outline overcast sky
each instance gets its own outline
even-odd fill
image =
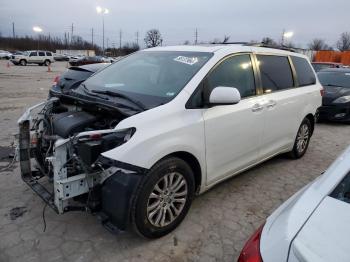
[[[139,41],[142,46],[145,33],[148,29],[155,28],[159,29],[166,45],[182,44],[186,40],[194,42],[195,28],[198,28],[198,42],[212,40],[216,38],[221,39],[226,35],[230,35],[230,41],[246,41],[255,40],[260,41],[265,35],[280,41],[283,28],[294,31],[292,42],[303,47],[313,38],[323,38],[330,45],[334,45],[341,32],[350,31],[350,21],[349,16],[350,0],[295,0],[291,1],[281,0],[245,0],[241,1],[233,0],[123,0],[0,0],[0,32],[4,35],[12,35],[12,22],[15,22],[15,31],[17,35],[33,34],[32,27],[37,25],[42,27],[45,34],[63,36],[65,32],[69,32],[72,22],[74,26],[74,34],[80,35],[87,40],[91,41],[91,28],[94,28],[95,36],[95,42],[102,44],[102,17],[96,13],[96,6],[107,7],[111,11],[105,18],[105,34],[110,46],[114,43],[119,46],[119,31],[122,30],[122,43],[136,41],[136,32],[139,32]]]

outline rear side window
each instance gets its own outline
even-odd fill
[[[52,56],[52,53],[50,52],[46,52],[46,56]]]
[[[37,52],[32,52],[31,51],[30,56],[37,56]]]
[[[316,83],[316,78],[312,69],[310,65],[306,59],[301,57],[292,56],[291,58],[296,72],[299,86],[303,86],[312,85]]]
[[[209,97],[209,95],[214,88],[220,86],[233,87],[238,89],[240,93],[242,98],[256,95],[256,91],[254,74],[251,60],[250,55],[237,55],[230,57],[225,60],[214,69],[208,76],[206,80],[204,89],[208,95],[204,97]]]
[[[45,52],[39,52],[39,56],[45,56]]]
[[[262,85],[264,92],[265,93],[292,88],[294,86],[294,82],[292,73],[288,57],[283,56],[263,55],[257,55],[258,62],[260,70]]]

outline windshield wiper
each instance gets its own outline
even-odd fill
[[[88,95],[100,98],[105,100],[109,100],[108,97],[98,96],[100,95],[94,94],[96,92],[90,92],[90,91],[83,82],[81,85],[83,87],[83,91]]]
[[[128,96],[127,96],[123,94],[108,90],[91,90],[91,92],[99,94],[103,94],[115,97],[119,97],[129,101],[136,105],[141,109],[144,111],[145,109],[146,111],[146,106],[139,101],[133,99]]]

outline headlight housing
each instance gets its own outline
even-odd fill
[[[336,99],[331,103],[337,103],[341,104],[350,102],[350,95],[346,96],[343,96]]]

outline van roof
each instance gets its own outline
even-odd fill
[[[142,50],[145,51],[178,51],[201,52],[209,52],[213,53],[225,50],[227,52],[249,52],[268,53],[285,55],[304,56],[304,55],[290,51],[285,50],[277,48],[269,47],[262,47],[246,44],[208,44],[204,45],[185,45],[157,47]]]

